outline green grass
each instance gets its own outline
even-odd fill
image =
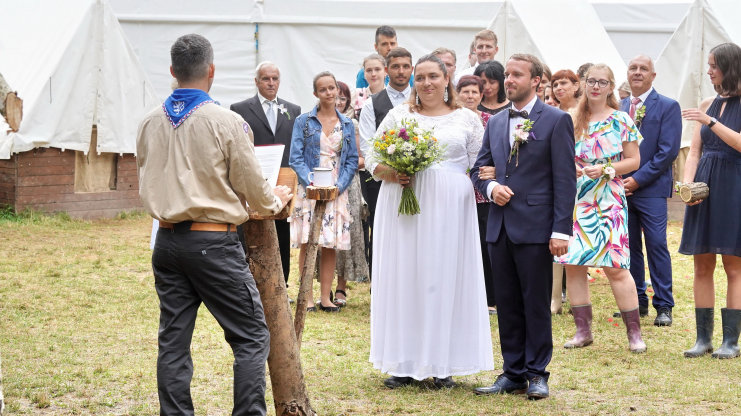
[[[136,212],[112,220],[84,221],[32,213],[6,215],[0,211],[0,353],[2,357],[3,386],[9,414],[74,415],[152,415],[158,413],[155,370],[158,303],[151,276],[149,241],[152,220]],[[501,367],[496,320],[491,321],[497,370],[455,379],[461,386],[450,391],[429,390],[426,383],[392,391],[381,386],[385,376],[369,365],[369,284],[349,284],[349,306],[339,314],[309,313],[302,344],[302,359],[307,386],[314,409],[321,415],[533,415],[628,415],[737,414],[741,404],[741,359],[721,361],[708,358],[684,359],[680,353],[694,342],[691,258],[675,254],[681,232],[679,224],[671,224],[669,236],[674,268],[674,290],[677,304],[672,328],[652,327],[653,313],[643,321],[644,338],[648,345],[648,354],[630,355],[622,322],[610,321],[615,304],[604,276],[590,286],[593,293],[595,345],[579,350],[565,350],[559,347],[573,335],[574,327],[570,315],[554,316],[554,354],[551,366],[551,399],[530,403],[521,396],[477,397],[470,389],[493,382]],[[192,345],[195,371],[192,388],[197,415],[221,415],[231,413],[231,352],[212,316],[202,307]],[[724,306],[725,278],[720,261],[716,272],[717,308]],[[297,273],[294,265],[289,293],[295,299]],[[720,312],[716,311],[715,345],[720,343]],[[268,409],[273,412],[268,379]]]

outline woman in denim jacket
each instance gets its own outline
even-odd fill
[[[298,176],[299,186],[293,211],[289,220],[291,224],[291,246],[300,249],[299,267],[303,270],[306,247],[315,201],[306,198],[306,187],[310,185],[309,175],[316,167],[332,168],[332,178],[339,191],[338,198],[327,203],[322,222],[318,243],[321,248],[320,275],[321,292],[319,309],[329,312],[336,312],[340,310],[331,302],[331,286],[334,276],[336,257],[336,250],[350,250],[350,225],[353,220],[349,210],[347,190],[357,169],[358,157],[354,126],[351,120],[338,112],[335,106],[339,91],[335,77],[329,72],[320,72],[313,80],[314,95],[320,100],[318,104],[312,111],[299,115],[294,124],[291,146],[289,164]],[[308,299],[306,304],[313,305],[313,299]]]

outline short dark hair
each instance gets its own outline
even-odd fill
[[[395,58],[405,57],[409,58],[411,64],[412,56],[410,52],[406,49],[402,47],[397,47],[390,50],[386,57],[386,66],[389,66],[392,59]]]
[[[382,25],[376,29],[375,36],[375,43],[377,44],[379,40],[379,36],[383,36],[391,38],[396,38],[396,32],[394,28],[390,26],[384,25]]]
[[[504,68],[502,64],[495,60],[481,62],[476,68],[473,74],[480,77],[483,75],[490,80],[499,82],[499,87],[497,95],[497,102],[502,104],[506,99],[506,95],[504,85]]]
[[[465,75],[460,78],[456,86],[456,91],[459,93],[465,87],[472,85],[474,85],[478,87],[480,93],[483,92],[483,81],[479,76],[475,75]]]
[[[713,86],[719,94],[724,95],[735,96],[741,94],[741,47],[734,43],[729,42],[720,44],[712,48],[709,53],[714,55],[715,63],[717,67],[723,75],[723,79],[720,86]]]
[[[528,62],[532,65],[530,70],[531,74],[531,78],[538,77],[542,78],[543,70],[543,65],[539,58],[531,54],[518,53],[513,55],[508,59],[512,60],[516,60]]]
[[[173,73],[180,84],[195,80],[208,74],[209,65],[213,63],[213,50],[209,41],[203,36],[196,34],[188,34],[178,38],[172,46],[170,52],[172,69]]]

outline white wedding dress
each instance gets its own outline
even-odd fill
[[[479,116],[467,109],[459,109],[448,115],[431,117],[409,112],[408,104],[403,104],[390,111],[378,129],[377,134],[396,126],[402,119],[415,119],[423,129],[431,130],[440,143],[446,146],[444,160],[415,175],[414,186],[421,213],[413,216],[397,214],[402,189],[399,184],[383,182],[380,191],[375,215],[372,277],[370,362],[383,373],[420,379],[470,374],[493,369],[492,341],[486,299],[474,193],[467,171],[474,163],[482,142],[483,129]]]

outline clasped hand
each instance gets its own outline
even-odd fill
[[[591,179],[597,179],[603,175],[603,164],[596,164],[598,165],[587,166],[577,171],[577,177],[581,176],[582,173]]]

